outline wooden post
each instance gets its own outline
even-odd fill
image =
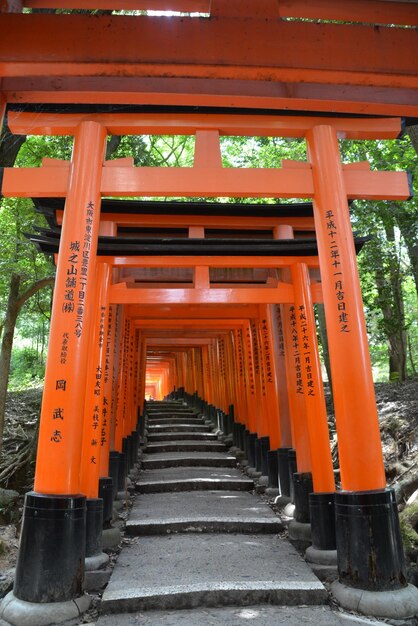
[[[386,484],[372,374],[353,237],[350,221],[343,171],[339,151],[337,133],[333,127],[323,125],[312,128],[307,134],[308,155],[311,162],[315,193],[313,204],[322,282],[324,304],[329,342],[331,368],[334,385],[334,402],[337,428],[342,487],[347,490],[359,491],[385,488]]]

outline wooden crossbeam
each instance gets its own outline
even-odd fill
[[[212,197],[311,198],[314,194],[311,170],[290,167],[273,169],[249,168],[238,169],[226,168],[159,168],[149,167],[133,168],[116,167],[102,169],[101,195],[113,196],[136,197],[140,196],[155,197],[163,196],[168,197]],[[48,167],[46,168],[4,168],[2,187],[2,194],[6,197],[66,197],[69,181],[69,171],[61,167]],[[403,200],[409,199],[411,193],[408,178],[404,172],[390,172],[360,171],[349,169],[344,174],[348,198]]]
[[[416,37],[412,29],[392,28],[377,29],[372,26],[345,24],[316,24],[257,16],[250,20],[245,16],[235,15],[233,19],[219,17],[214,19],[185,19],[177,16],[164,21],[157,17],[139,16],[134,19],[128,16],[46,15],[5,14],[1,16],[2,36],[0,42],[1,76],[144,76],[191,77],[232,79],[342,83],[370,85],[409,87],[417,86],[417,70],[414,56],[406,52],[415,49]]]
[[[84,113],[63,114],[12,111],[8,112],[8,125],[13,134],[56,135],[74,135],[79,124],[84,121],[94,121],[104,126],[109,134],[122,135],[136,134],[169,135],[195,135],[198,131],[215,132],[222,136],[273,136],[303,138],[311,127],[323,124],[331,126],[337,130],[341,138],[350,139],[393,139],[398,137],[402,129],[401,118],[376,118],[299,116],[215,114],[181,113],[160,114],[154,113],[131,114],[127,113]],[[198,136],[197,140],[208,140],[203,136]]]
[[[286,283],[278,283],[276,287],[270,288],[245,287],[235,288],[186,288],[163,289],[153,288],[129,288],[126,283],[119,283],[111,286],[109,294],[109,302],[116,304],[144,305],[151,304],[249,304],[255,303],[264,304],[294,303],[293,285]],[[312,295],[315,302],[322,302],[321,285],[314,282],[311,286]]]

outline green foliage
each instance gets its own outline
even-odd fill
[[[414,555],[416,556],[418,552],[418,502],[415,502],[404,509],[400,514],[400,523],[401,533],[404,545],[405,551],[408,556]]]
[[[382,363],[382,341],[387,347],[389,356],[395,357],[399,352],[404,351],[406,375],[416,375],[418,359],[418,340],[416,326],[418,275],[417,257],[414,248],[418,243],[418,200],[413,198],[407,202],[381,201],[355,201],[351,207],[353,230],[362,235],[370,236],[370,240],[365,246],[358,259],[359,271],[370,341],[372,359],[375,365]],[[341,150],[344,162],[368,161],[372,170],[406,170],[412,173],[417,193],[418,158],[408,136],[399,140],[387,141],[341,141]],[[402,377],[402,372],[391,369],[388,376],[393,382]]]
[[[30,347],[14,347],[12,354],[10,373],[9,386],[9,391],[17,391],[26,389],[32,387],[37,387],[43,381],[45,370],[45,355],[39,352],[36,348]]]

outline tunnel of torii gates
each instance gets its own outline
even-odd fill
[[[14,593],[17,598],[31,603],[68,601],[82,596],[85,510],[87,497],[87,527],[94,526],[102,496],[107,523],[111,517],[112,492],[122,486],[144,427],[147,393],[155,398],[183,398],[215,421],[268,477],[285,492],[288,479],[277,468],[288,467],[295,449],[294,498],[301,511],[310,492],[315,505],[311,518],[318,550],[335,548],[335,541],[321,528],[335,496],[337,550],[340,581],[352,586],[375,591],[403,589],[407,584],[394,495],[386,484],[356,256],[364,241],[352,238],[348,200],[407,200],[411,193],[407,173],[371,171],[367,162],[342,164],[337,139],[394,139],[401,133],[401,119],[214,114],[58,114],[9,112],[8,124],[13,134],[74,135],[72,163],[46,158],[40,168],[4,168],[2,179],[2,196],[36,198],[37,209],[46,215],[51,229],[41,229],[31,237],[45,253],[55,254],[57,269],[40,428],[34,491],[27,495]],[[109,134],[187,134],[195,136],[194,167],[133,167],[132,158],[103,161]],[[283,161],[272,169],[238,169],[221,167],[220,135],[299,137],[306,139],[307,161]],[[314,302],[324,303],[333,385],[341,486],[336,492],[313,310]],[[312,203],[258,205],[194,202],[192,198],[312,198]],[[129,197],[185,197],[187,202],[132,201]]]

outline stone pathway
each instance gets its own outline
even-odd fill
[[[125,626],[137,624],[161,626],[238,625],[253,623],[261,626],[275,624],[298,625],[304,623],[332,626],[352,623],[354,619],[334,612],[327,606],[328,595],[322,584],[288,541],[277,535],[282,529],[281,519],[253,492],[254,484],[236,468],[236,461],[199,416],[180,402],[156,402],[149,405],[148,418],[148,443],[142,461],[142,470],[135,487],[138,494],[125,529],[133,541],[123,548],[102,599],[101,614],[96,626]],[[355,623],[368,623],[356,618]]]

